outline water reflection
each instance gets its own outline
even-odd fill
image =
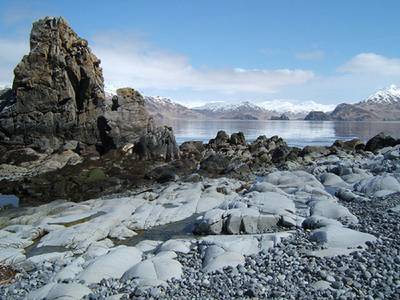
[[[4,195],[0,194],[0,207],[10,206],[17,207],[19,206],[19,198],[14,195]]]
[[[175,120],[167,124],[174,128],[178,144],[188,140],[200,140],[205,142],[214,137],[219,130],[224,130],[230,134],[234,132],[240,131],[244,132],[247,140],[253,140],[260,135],[272,136],[277,135],[284,138],[290,146],[319,145],[329,145],[338,139],[349,139],[357,137],[363,140],[366,140],[380,132],[383,131],[396,137],[400,137],[400,122],[354,122],[308,121],[297,121],[293,120],[289,121],[273,120],[262,121],[254,120],[206,120]]]

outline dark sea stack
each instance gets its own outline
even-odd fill
[[[321,111],[311,111],[304,119],[304,120],[311,121],[326,121],[330,120],[330,116],[325,113]]]
[[[14,71],[15,77],[13,83],[12,90],[14,101],[9,101],[2,109],[0,113],[0,129],[3,141],[38,147],[43,149],[50,148],[57,148],[66,140],[77,140],[89,144],[95,144],[98,139],[97,120],[104,98],[103,76],[100,61],[91,51],[86,40],[79,37],[63,18],[46,17],[33,23],[30,39],[30,54],[25,55]]]

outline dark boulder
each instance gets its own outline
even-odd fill
[[[184,158],[193,158],[197,160],[201,159],[203,154],[202,154],[205,149],[204,145],[202,141],[189,141],[182,143],[179,148],[181,153],[181,157]]]
[[[290,148],[282,145],[273,150],[271,159],[273,163],[281,163],[285,161],[290,152]]]
[[[364,150],[365,148],[365,144],[359,139],[353,139],[348,141],[336,140],[332,146],[335,147],[345,150],[351,151],[355,151]]]
[[[374,152],[374,151],[387,147],[391,147],[400,144],[400,140],[398,138],[397,140],[390,136],[391,135],[386,135],[386,134],[382,132],[373,137],[366,143],[365,150]]]
[[[221,130],[220,132],[219,130],[215,138],[210,140],[209,143],[210,146],[216,148],[228,146],[230,138],[230,137],[225,131]]]
[[[243,132],[239,132],[237,133],[233,133],[230,138],[229,142],[233,145],[241,145],[245,146],[246,144],[245,136],[244,136]]]
[[[213,154],[201,162],[200,167],[203,170],[207,172],[212,175],[219,175],[224,174],[230,163],[230,159],[226,156],[221,154]]]

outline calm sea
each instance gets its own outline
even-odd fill
[[[358,121],[350,122],[318,121],[300,121],[292,120],[288,121],[272,120],[263,121],[233,120],[218,120],[214,121],[206,120],[175,120],[167,124],[174,128],[175,135],[178,143],[190,140],[200,140],[205,142],[214,137],[219,130],[224,130],[230,134],[234,132],[242,131],[249,142],[261,135],[271,136],[277,135],[285,139],[290,146],[295,146],[302,147],[306,145],[330,145],[336,140],[346,140],[354,138],[359,138],[365,141],[382,131],[395,137],[400,139],[400,121],[374,122],[362,122]]]

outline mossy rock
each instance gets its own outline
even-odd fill
[[[100,168],[96,168],[88,171],[84,174],[84,181],[87,183],[92,183],[106,180],[108,177],[105,172],[101,169]]]

